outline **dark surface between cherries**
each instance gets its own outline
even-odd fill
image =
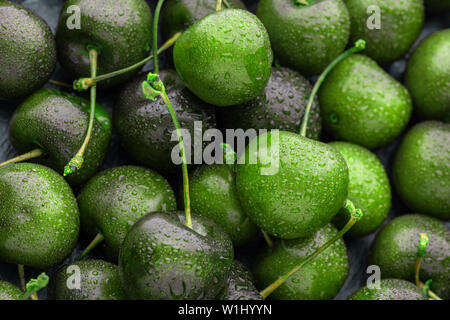
[[[366,269],[369,262],[368,251],[379,228],[375,232],[360,238],[345,238],[350,264],[349,274],[343,286],[335,299],[345,299],[357,290],[365,285],[367,276]],[[393,195],[392,204],[389,214],[383,225],[394,218],[411,212],[401,201],[393,188],[391,167],[395,153],[403,135],[401,135],[392,142],[381,148],[373,150],[386,168],[392,188]],[[0,162],[17,155],[9,141],[8,136],[9,123],[14,110],[22,101],[0,101]],[[15,2],[33,10],[48,23],[55,34],[59,13],[65,1],[62,0],[16,0]],[[123,150],[115,133],[113,132],[112,142],[103,169],[136,163],[127,157],[127,153]],[[425,25],[413,48],[423,39],[432,32],[450,27],[450,12],[447,16],[443,15],[426,16]],[[250,266],[254,260],[255,254],[264,244],[263,237],[259,236],[253,242],[237,249],[235,258]],[[385,71],[389,72],[394,78],[403,83],[403,77],[407,59],[411,54],[407,54],[404,58],[387,65],[382,65]],[[0,262],[0,281],[7,281],[17,285],[19,284],[16,265]],[[111,92],[100,91],[98,95],[98,103],[103,106],[111,113],[118,91],[116,90]],[[63,264],[71,263],[82,251],[90,240],[81,237],[76,248]],[[58,63],[53,79],[70,82],[70,78],[62,70]],[[178,184],[181,179],[181,175],[165,176],[174,189],[178,189]],[[257,0],[245,0],[245,5],[252,12],[256,13]],[[26,273],[27,279],[37,276],[41,271],[26,267]],[[161,67],[169,66],[168,60],[164,54],[160,58]],[[62,265],[46,270],[50,278]],[[38,293],[41,299],[48,299],[47,288]],[[321,141],[332,141],[332,139],[323,132]],[[414,116],[409,123],[408,129],[418,121]],[[95,258],[104,258],[98,249],[94,254]],[[153,11],[157,1],[147,1]],[[142,69],[146,71],[151,70],[151,62]],[[51,88],[65,89],[48,84],[44,87]],[[78,194],[79,190],[75,188],[73,193]],[[309,80],[315,82],[315,76]]]

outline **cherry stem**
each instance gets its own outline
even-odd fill
[[[62,87],[64,87],[68,88],[73,89],[73,86],[70,84],[63,82],[55,80],[50,79],[48,82],[51,84]]]
[[[75,80],[73,85],[73,89],[77,91],[84,91],[88,89],[98,82],[112,78],[134,70],[141,67],[154,58],[153,54],[148,57],[144,59],[139,62],[128,67],[95,77],[86,78],[82,78]],[[161,46],[157,52],[159,54],[163,52],[172,46],[181,35],[181,32],[177,32]]]
[[[89,122],[87,132],[84,141],[82,145],[77,153],[64,168],[64,176],[77,172],[82,166],[84,162],[84,155],[88,145],[91,138],[94,122],[95,117],[96,99],[96,83],[91,87],[90,104],[90,109]],[[96,48],[90,48],[89,51],[90,68],[91,74],[91,78],[95,78],[97,73],[98,51]]]
[[[222,0],[216,0],[216,11],[220,11],[222,8]]]
[[[142,83],[142,88],[144,96],[151,101],[156,101],[159,95],[165,104],[171,116],[173,124],[174,124],[179,142],[179,145],[182,162],[183,189],[185,213],[185,224],[187,227],[192,229],[192,225],[189,190],[189,181],[187,165],[187,161],[185,153],[185,148],[183,138],[181,132],[181,127],[174,109],[168,96],[167,95],[165,87],[158,74],[150,72],[148,75],[147,80]],[[154,23],[153,36],[154,37],[153,50],[156,53],[154,58],[156,63],[153,65],[157,68],[154,70],[158,70],[158,66],[157,33],[157,29],[159,17],[159,11],[158,7],[162,5],[164,0],[159,0],[157,6],[157,13],[155,13]]]
[[[323,245],[310,255],[298,265],[288,272],[279,278],[259,293],[265,299],[287,280],[289,277],[298,271],[305,265],[311,261],[335,242],[339,239],[349,230],[350,230],[355,223],[360,220],[363,215],[362,211],[360,209],[356,209],[354,205],[351,201],[347,199],[344,208],[350,213],[350,218],[346,225],[332,239]]]
[[[418,287],[423,290],[426,295],[433,300],[443,300],[430,289],[431,280],[429,280],[424,283],[421,281],[419,276],[421,263],[422,259],[426,252],[426,248],[428,244],[429,240],[428,235],[422,232],[419,236],[418,250],[417,251],[415,264],[414,268],[415,272],[415,282]]]
[[[227,0],[222,0],[223,4],[228,8],[232,8],[231,7]]]
[[[354,43],[353,47],[347,50],[342,53],[331,62],[322,73],[317,80],[311,92],[307,105],[304,116],[302,120],[300,131],[300,135],[306,137],[306,132],[310,113],[314,99],[321,85],[331,70],[340,62],[345,59],[349,56],[360,51],[364,50],[366,41],[360,39]]]
[[[183,189],[184,196],[185,218],[185,225],[190,228],[192,228],[191,212],[190,207],[189,182],[187,165],[187,161],[185,153],[185,148],[182,134],[181,133],[181,127],[178,120],[176,113],[167,95],[163,82],[160,80],[159,75],[150,72],[148,75],[147,80],[142,83],[142,89],[144,96],[148,99],[152,101],[156,101],[158,97],[161,97],[167,108],[171,116],[173,124],[174,124],[179,142],[180,153],[182,160]]]
[[[20,282],[20,284],[22,291],[26,291],[26,283],[25,278],[24,265],[20,264],[17,265],[18,269],[18,273]]]
[[[44,288],[48,285],[49,281],[49,277],[44,273],[41,273],[36,279],[32,279],[26,284],[26,288],[24,293],[22,297],[22,300],[29,300],[30,296],[33,300],[39,300],[37,294],[38,291]]]
[[[154,54],[153,66],[153,73],[158,74],[160,74],[159,73],[158,52],[157,52],[158,44],[158,27],[160,11],[162,6],[164,2],[164,0],[159,0],[155,9],[153,24],[153,31],[152,29],[153,35],[153,51],[157,53],[156,54]]]
[[[81,260],[95,248],[101,243],[103,242],[104,238],[104,236],[100,233],[98,233],[94,239],[91,242],[84,250],[76,260],[76,261],[80,261]]]
[[[181,134],[181,128],[179,123],[174,109],[167,95],[164,86],[161,95],[161,97],[168,108],[170,115],[171,113],[172,120],[176,129],[177,134],[179,141],[180,148],[180,152],[182,157],[182,163],[183,185],[184,198],[185,210],[185,224],[187,227],[192,228],[191,212],[190,207],[189,182],[188,176],[187,161],[185,153],[185,148],[183,138]]]
[[[32,159],[37,158],[43,155],[44,153],[45,152],[41,149],[35,149],[31,151],[27,153],[26,153],[14,158],[8,160],[2,163],[0,163],[0,168],[1,168],[14,163],[25,161]]]
[[[268,247],[272,249],[274,246],[273,240],[271,238],[268,233],[261,229],[261,231],[266,242],[268,246]]]

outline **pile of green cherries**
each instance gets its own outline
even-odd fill
[[[379,267],[379,279],[375,285],[368,283],[346,297],[351,300],[450,300],[450,233],[446,223],[450,218],[450,28],[437,30],[425,37],[420,35],[426,21],[450,11],[449,1],[417,0],[260,0],[252,13],[241,0],[160,0],[153,3],[142,0],[67,0],[62,7],[55,35],[44,20],[15,1],[0,0],[0,100],[17,106],[9,122],[9,141],[18,156],[0,163],[0,263],[17,266],[17,280],[0,275],[0,300],[39,299],[39,290],[47,287],[48,298],[55,300],[326,300],[336,298],[351,272],[347,244],[373,238],[370,252],[365,252],[369,265]],[[208,163],[188,161],[188,142],[182,132],[198,135],[198,123],[203,131],[210,129],[221,132],[255,130],[258,134],[246,139],[241,151],[229,142],[220,144],[220,162]],[[122,152],[127,162],[120,165],[107,165],[108,152]],[[406,58],[405,72],[394,79],[386,70]],[[114,97],[114,108],[106,108],[97,102],[105,93]],[[65,81],[53,80],[57,63],[63,68]],[[388,148],[394,156],[380,162],[379,152]],[[79,8],[79,27],[74,21],[72,6]],[[267,174],[269,164],[276,160],[276,170]],[[173,160],[174,149],[180,157],[180,164]],[[391,205],[402,209],[392,216]],[[164,69],[160,70],[159,60],[164,55]]]

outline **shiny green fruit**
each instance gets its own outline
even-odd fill
[[[73,250],[77,242],[80,224],[77,203],[71,189],[64,179],[54,171],[44,166],[27,163],[19,163],[0,169],[0,235],[0,260],[5,262],[24,265],[40,269],[46,269],[61,263]]]
[[[146,80],[146,75],[141,75],[125,86],[121,92],[115,105],[113,119],[115,128],[123,146],[132,159],[139,163],[150,167],[162,173],[167,174],[179,172],[180,168],[173,161],[172,154],[179,141],[174,134],[175,130],[170,113],[162,99],[151,101],[145,97],[142,91],[142,82]],[[192,139],[198,134],[202,136],[204,131],[216,127],[216,120],[213,108],[196,97],[181,83],[176,74],[171,70],[162,70],[159,77],[164,82],[168,96],[178,117],[181,127],[189,132]]]
[[[256,236],[257,230],[256,226],[252,223],[241,207],[238,196],[235,183],[235,175],[228,165],[214,164],[212,165],[205,165],[197,167],[194,172],[190,174],[189,181],[190,192],[191,210],[198,215],[205,217],[213,221],[223,228],[230,236],[235,246],[243,245],[251,240]]]
[[[342,0],[310,0],[308,5],[303,5],[292,0],[261,0],[258,6],[257,15],[267,29],[275,56],[281,63],[298,71],[304,76],[308,76],[321,73],[329,63],[345,49],[350,35],[350,18],[347,8]]]
[[[54,89],[42,89],[33,94],[17,108],[10,122],[10,140],[16,151],[21,154],[39,148],[46,153],[35,161],[52,168],[60,174],[64,173],[64,167],[78,151],[84,140],[89,121],[89,100]],[[66,180],[72,185],[77,185],[86,181],[96,173],[101,166],[106,156],[111,136],[111,121],[108,113],[102,106],[96,105],[95,118],[92,135],[86,150],[82,168],[75,173],[67,176]]]
[[[449,168],[450,160],[450,124],[434,121],[429,121],[420,123],[411,128],[405,136],[398,149],[393,164],[393,178],[396,189],[402,199],[409,208],[415,211],[442,219],[450,219],[450,172]]]
[[[290,132],[280,131],[279,134],[271,132],[261,135],[251,141],[238,161],[236,168],[236,185],[241,204],[245,211],[252,221],[265,231],[277,237],[288,239],[303,237],[310,235],[331,221],[336,214],[343,206],[346,199],[349,179],[347,165],[342,155],[335,149],[327,144],[306,138]]]
[[[0,73],[0,99],[9,99],[25,97],[41,87],[46,83],[51,76],[56,66],[56,44],[52,32],[46,22],[39,17],[30,10],[10,1],[0,0],[0,65],[2,69]]]
[[[125,300],[125,295],[121,286],[118,266],[101,260],[84,260],[71,263],[60,268],[52,277],[49,286],[49,294],[53,300]]]
[[[242,263],[236,260],[233,262],[228,280],[228,289],[224,300],[262,300],[262,298],[258,291],[253,282],[253,277],[249,269]]]
[[[131,226],[140,218],[149,212],[175,210],[176,204],[174,193],[167,181],[157,173],[150,169],[134,166],[121,166],[103,171],[90,180],[83,188],[78,197],[82,230],[93,238],[100,232],[104,237],[108,253],[113,260],[117,260],[122,243]]]
[[[224,230],[209,220],[200,216],[192,215],[193,228],[191,229],[184,225],[184,214],[177,212],[156,212],[147,214],[135,224],[127,235],[120,251],[119,262],[120,273],[122,285],[129,299],[158,300],[184,300],[215,299],[224,295],[227,285],[227,281],[233,260],[233,248],[231,240]]]
[[[402,279],[414,282],[415,276],[414,268],[416,259],[418,242],[420,233],[426,233],[429,238],[429,242],[424,256],[421,263],[420,276],[420,280],[424,283],[431,278],[431,290],[444,299],[450,299],[450,279],[449,275],[450,263],[450,232],[446,225],[437,219],[418,214],[408,214],[394,219],[387,224],[377,235],[372,245],[370,256],[370,264],[378,265],[381,270],[381,277],[386,278],[395,278]]]
[[[349,12],[351,21],[351,33],[350,42],[352,43],[363,38],[366,42],[366,46],[363,53],[380,63],[384,63],[391,62],[404,56],[418,37],[424,23],[424,8],[422,0],[387,1],[382,0],[344,0]]]
[[[409,121],[412,109],[412,102],[407,89],[389,75],[371,59],[367,56],[355,54],[342,61],[328,74],[319,91],[319,100],[321,112],[324,122],[324,128],[338,139],[355,143],[370,149],[377,148],[388,143],[401,133]]]
[[[381,279],[379,288],[370,288],[366,286],[361,288],[349,297],[349,300],[427,300],[427,298],[421,290],[421,289],[412,283],[408,281],[397,279]]]
[[[148,4],[143,0],[67,0],[61,10],[56,37],[58,52],[58,60],[70,75],[76,77],[85,77],[90,76],[89,49],[93,47],[99,50],[97,75],[104,74],[133,65],[149,56],[151,45],[152,15]],[[101,82],[98,86],[109,87],[124,82],[138,72],[138,69]],[[74,13],[70,8],[75,5],[80,13],[80,23],[77,27],[74,21]]]
[[[346,247],[343,240],[339,239],[309,263],[292,275],[268,297],[271,299],[280,300],[327,300],[335,297],[344,283],[349,270],[349,264]],[[272,249],[265,247],[256,258],[254,273],[257,283],[259,289],[263,289],[272,283],[298,265],[308,256],[314,252],[320,247],[337,235],[337,230],[329,223],[309,237],[289,240],[278,239]]]
[[[406,85],[411,94],[414,104],[414,111],[421,119],[450,120],[450,29],[445,29],[432,34],[420,43],[413,53],[408,63],[405,79]]]
[[[361,209],[364,215],[346,234],[353,236],[361,236],[366,235],[376,230],[387,217],[391,204],[391,193],[389,181],[385,170],[377,156],[363,147],[347,142],[333,142],[329,144],[337,149],[344,157],[348,167],[349,173],[348,200],[349,198],[357,208]],[[343,228],[350,218],[347,210],[341,209],[332,222],[339,228]]]
[[[270,76],[273,57],[268,34],[262,23],[252,13],[239,9],[224,9],[212,13],[202,18],[185,31],[175,43],[173,56],[175,68],[186,85],[196,96],[208,103],[218,106],[228,106],[240,104],[256,98],[266,86]]]
[[[219,109],[221,119],[224,127],[228,129],[241,129],[246,130],[253,129],[257,130],[264,129],[268,130],[275,129],[299,133],[300,126],[312,88],[310,82],[300,74],[290,69],[282,67],[274,67],[268,83],[263,92],[256,98],[244,104],[227,108]],[[313,139],[318,140],[321,132],[321,120],[317,98],[313,104],[310,113],[307,130],[307,137]]]

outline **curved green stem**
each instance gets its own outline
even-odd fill
[[[158,47],[158,27],[160,11],[162,6],[164,2],[164,0],[159,0],[155,9],[153,24],[153,31],[152,29],[153,35],[153,50],[157,53],[154,55],[153,68],[153,73],[158,74],[159,74],[159,72],[158,53],[156,52]]]
[[[90,109],[89,122],[87,132],[84,141],[82,145],[77,153],[64,168],[64,176],[77,172],[82,167],[84,160],[84,155],[88,145],[91,138],[94,122],[95,117],[96,97],[96,86],[95,84],[91,87],[90,104]],[[97,73],[98,51],[96,48],[90,48],[89,53],[90,64],[91,78],[95,78]]]
[[[222,6],[222,0],[216,0],[216,11],[220,11],[222,9],[221,4]]]
[[[104,236],[100,233],[98,233],[94,239],[91,242],[80,255],[76,260],[76,261],[80,261],[81,260],[95,248],[104,240]]]
[[[185,153],[185,148],[183,138],[181,132],[181,127],[178,120],[176,113],[168,97],[163,83],[157,74],[149,73],[148,77],[146,81],[142,83],[142,89],[144,96],[148,99],[152,101],[156,101],[159,96],[162,99],[166,106],[171,116],[173,123],[175,127],[179,143],[180,152],[182,160],[183,187],[185,211],[185,225],[192,229],[191,211],[190,208],[189,181],[187,165],[187,161]]]
[[[301,269],[305,265],[311,261],[330,246],[336,241],[342,237],[356,222],[360,220],[363,215],[362,211],[360,209],[356,209],[354,205],[350,200],[346,200],[344,207],[350,214],[350,218],[349,220],[342,230],[339,231],[338,234],[329,241],[323,245],[310,255],[298,265],[271,284],[266,288],[260,292],[261,296],[265,299],[280,286],[292,275]]]
[[[70,84],[63,82],[55,80],[50,79],[48,82],[52,84],[57,86],[64,87],[68,88],[73,89],[73,86]]]
[[[18,269],[18,273],[20,282],[20,284],[22,291],[25,291],[26,289],[26,283],[25,278],[24,265],[20,264],[17,265]]]
[[[37,279],[32,279],[26,284],[26,288],[24,293],[22,297],[22,300],[27,300],[31,297],[34,300],[39,300],[37,296],[37,292],[47,286],[49,282],[49,278],[45,273],[41,273],[38,277]]]
[[[269,248],[273,248],[274,246],[273,240],[271,238],[268,233],[261,229],[261,231],[266,242]]]
[[[171,116],[173,124],[174,124],[179,142],[180,153],[182,158],[183,191],[184,195],[185,219],[185,225],[190,228],[192,228],[192,223],[190,206],[189,185],[189,181],[187,165],[187,161],[185,153],[185,148],[180,125],[176,113],[166,92],[165,87],[158,74],[154,73],[149,73],[146,81],[142,83],[142,88],[144,95],[150,100],[155,101],[158,96],[163,100]],[[159,18],[159,10],[164,0],[159,0],[157,7],[158,12],[155,14],[156,28],[154,26],[154,52],[156,52],[154,59],[156,63],[154,65],[156,71],[159,70],[158,65],[157,34],[157,26]]]
[[[174,109],[166,93],[165,89],[164,87],[162,92],[161,97],[168,108],[170,115],[171,113],[172,120],[176,129],[180,147],[180,152],[182,159],[183,188],[185,209],[185,225],[190,228],[192,228],[191,212],[190,207],[189,184],[188,172],[187,165],[187,161],[185,153],[185,148],[183,138],[181,134],[181,128],[179,123]]]
[[[422,259],[426,252],[426,248],[428,244],[429,240],[427,234],[423,233],[421,233],[419,237],[418,251],[417,252],[415,264],[414,268],[415,272],[415,282],[418,287],[423,290],[425,294],[429,297],[434,300],[442,300],[439,296],[432,291],[429,287],[431,280],[429,280],[425,283],[421,282],[419,276],[420,272],[420,268]]]
[[[222,0],[223,4],[227,7],[225,8],[231,8],[231,7],[227,0]]]
[[[300,131],[300,135],[305,137],[310,113],[314,99],[321,85],[330,71],[340,62],[348,57],[354,53],[364,50],[365,46],[365,41],[361,39],[356,41],[353,47],[347,50],[342,53],[331,62],[322,73],[317,80],[312,90],[306,107],[304,116],[302,120]]]
[[[189,183],[186,154],[185,153],[185,148],[183,138],[181,132],[181,127],[175,111],[167,94],[163,83],[160,79],[158,74],[149,72],[147,80],[142,83],[142,88],[144,96],[151,101],[156,101],[158,97],[161,97],[171,115],[172,121],[175,127],[177,136],[179,141],[179,145],[182,162],[183,188],[185,212],[185,225],[192,229],[192,223],[190,206]],[[159,66],[157,62],[158,58],[157,41],[155,41],[153,49],[156,53],[154,58],[156,62],[155,66]],[[159,18],[159,13],[155,15],[156,25],[157,26]],[[162,5],[164,0],[159,0],[158,5]]]
[[[38,148],[14,158],[8,160],[2,163],[0,163],[0,168],[1,168],[14,163],[25,161],[32,159],[37,158],[43,155],[44,153],[44,151],[43,150]]]
[[[115,77],[134,70],[141,67],[154,58],[151,54],[150,56],[128,67],[105,74],[96,77],[82,78],[75,80],[73,85],[73,89],[79,91],[84,91],[88,89],[99,82]],[[181,35],[183,33],[178,32],[165,42],[157,52],[159,54],[163,52],[172,46]]]

